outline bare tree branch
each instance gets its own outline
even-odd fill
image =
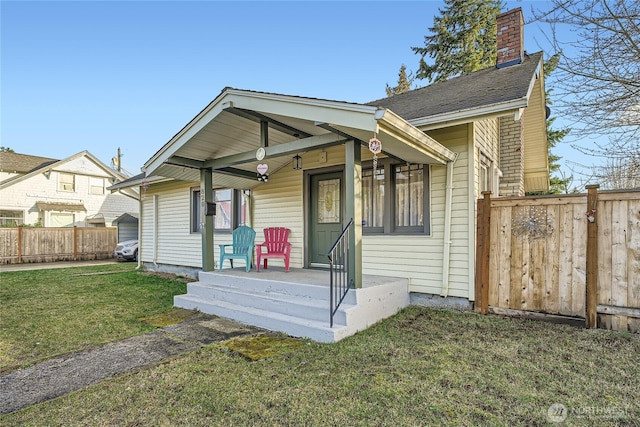
[[[583,153],[607,159],[607,163],[593,174],[591,178],[603,180],[615,185],[624,185],[624,189],[631,185],[640,186],[635,180],[640,162],[640,2],[633,0],[553,0],[549,11],[536,11],[534,19],[550,24],[552,29],[551,42],[554,50],[562,53],[556,71],[546,83],[554,90],[554,107],[563,118],[570,122],[573,136],[579,138],[573,146]],[[573,40],[562,40],[558,31],[563,26],[575,36]],[[592,141],[607,141],[605,144]]]

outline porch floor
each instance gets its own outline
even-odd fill
[[[256,271],[255,266],[247,273],[243,265],[233,268],[225,268],[221,271],[217,270],[206,273],[224,276],[241,277],[262,280],[270,280],[291,283],[325,286],[329,287],[330,283],[330,274],[328,269],[311,269],[295,268],[291,267],[289,272],[285,271],[284,267],[280,266],[269,266],[266,270],[261,267],[260,272]],[[368,275],[363,275],[362,280],[362,288],[366,288],[378,286],[404,279],[395,277]]]
[[[368,275],[363,276],[363,287],[358,289],[350,289],[334,317],[334,325],[330,328],[329,299],[329,274],[328,270],[291,268],[289,272],[277,265],[258,272],[254,269],[247,273],[243,265],[232,269],[227,268],[220,271],[199,273],[199,282],[188,283],[187,294],[174,297],[174,306],[190,309],[197,309],[205,313],[235,320],[250,325],[299,337],[306,337],[319,342],[335,342],[367,328],[377,322],[396,313],[409,304],[408,279]]]

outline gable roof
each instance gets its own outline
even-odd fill
[[[455,154],[390,110],[366,105],[287,95],[227,88],[143,165],[146,176],[158,176],[196,182],[200,180],[200,169],[213,169],[215,182],[222,186],[237,188],[251,188],[260,184],[256,179],[256,150],[262,146],[270,160],[269,171],[276,171],[290,163],[292,155],[343,143],[347,140],[367,141],[375,134],[382,141],[386,154],[417,163],[443,164],[455,158]],[[268,128],[268,143],[259,140],[267,135],[262,129],[265,124]]]
[[[82,157],[86,157],[107,173],[119,181],[126,179],[125,175],[110,168],[86,150],[61,160],[41,158],[34,156],[19,154],[17,155],[22,157],[9,156],[9,158],[23,160],[25,164],[29,161],[25,158],[40,159],[47,159],[44,161],[27,171],[21,175],[11,177],[0,182],[0,190],[17,183],[43,172],[49,169],[53,169],[78,158]],[[4,167],[4,156],[0,156],[3,162],[3,169]],[[3,154],[17,154],[15,153],[0,153]],[[35,164],[35,160],[30,160]]]
[[[492,67],[401,94],[376,100],[368,103],[370,105],[389,109],[416,126],[439,124],[439,128],[446,122],[514,110],[526,107],[532,88],[541,66],[542,52],[526,55],[522,64],[500,68]]]
[[[27,173],[36,170],[50,165],[60,160],[55,159],[11,152],[0,152],[0,172],[17,173]]]

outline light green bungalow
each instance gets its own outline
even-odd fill
[[[549,189],[543,62],[542,53],[527,55],[522,48],[522,12],[516,9],[499,16],[499,30],[516,25],[519,36],[502,42],[497,66],[395,96],[361,104],[227,88],[145,163],[142,174],[112,188],[140,186],[140,237],[139,264],[146,270],[175,272],[200,278],[189,285],[188,294],[176,297],[175,304],[270,329],[325,342],[337,341],[362,329],[410,304],[429,304],[468,308],[474,300],[476,205],[482,191],[491,190],[495,197]],[[231,230],[245,224],[256,230],[256,243],[261,243],[264,227],[289,227],[291,272],[285,272],[283,260],[270,260],[268,269],[245,271],[245,265],[219,265],[219,245],[231,243]],[[341,243],[344,253],[330,274],[328,253],[345,228],[349,231]],[[330,281],[336,287],[347,285],[341,306],[330,300]]]

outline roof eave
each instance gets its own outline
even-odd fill
[[[114,192],[119,190],[132,188],[142,186],[140,185],[170,181],[174,178],[167,178],[159,176],[151,176],[149,177],[143,177],[139,179],[123,181],[115,184],[111,186],[107,187],[107,190]]]
[[[530,94],[530,89],[529,94],[525,97],[519,99],[481,107],[450,112],[409,120],[412,125],[423,130],[430,130],[453,126],[467,123],[481,119],[485,119],[513,114],[515,119],[519,119],[522,114],[523,109],[527,107]]]
[[[455,160],[457,154],[445,147],[413,125],[403,119],[398,115],[387,109],[381,109],[376,113],[376,117],[379,117],[378,124],[388,133],[402,136],[403,141],[413,149],[418,151],[431,158],[437,163],[444,165],[448,162]]]

